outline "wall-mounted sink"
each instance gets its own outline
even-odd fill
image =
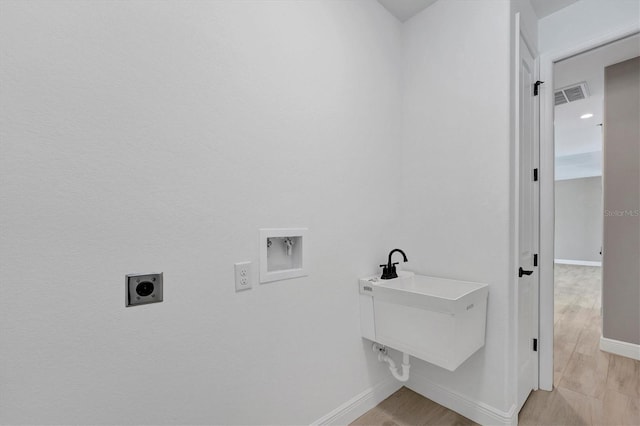
[[[365,338],[393,348],[452,371],[484,345],[488,288],[487,284],[418,275],[402,271],[396,279],[382,280],[377,277],[364,278],[359,280],[361,321],[362,334]]]

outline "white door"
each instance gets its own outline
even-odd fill
[[[517,285],[517,328],[518,410],[523,405],[532,390],[537,389],[538,369],[538,361],[537,354],[534,350],[534,339],[537,339],[538,303],[538,274],[534,259],[538,249],[539,192],[537,179],[538,155],[538,112],[539,98],[534,95],[536,73],[534,56],[524,40],[520,35],[519,58],[519,124],[518,135],[519,159],[518,258]]]

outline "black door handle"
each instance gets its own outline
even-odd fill
[[[518,272],[519,277],[523,277],[525,275],[529,276],[530,275],[535,271],[531,270],[524,270],[521,266],[519,269],[519,274]]]

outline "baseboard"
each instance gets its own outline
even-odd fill
[[[594,266],[601,267],[603,262],[599,261],[590,261],[576,260],[560,259],[556,259],[555,258],[554,263],[559,264],[573,265],[588,266]]]
[[[311,426],[322,425],[347,425],[374,407],[402,387],[403,384],[393,379],[388,379],[368,389],[357,395],[311,424]]]
[[[600,340],[600,350],[611,353],[640,361],[640,345],[601,337]]]
[[[505,426],[517,425],[517,419],[518,415],[515,404],[511,408],[508,413],[478,401],[473,400],[466,396],[452,391],[441,386],[429,380],[429,378],[412,370],[410,380],[406,386],[412,390],[441,405],[446,407],[482,425],[507,425]]]

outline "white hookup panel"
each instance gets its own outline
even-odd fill
[[[234,264],[235,274],[235,286],[236,292],[244,290],[252,289],[252,283],[251,262],[246,262],[240,262]]]

